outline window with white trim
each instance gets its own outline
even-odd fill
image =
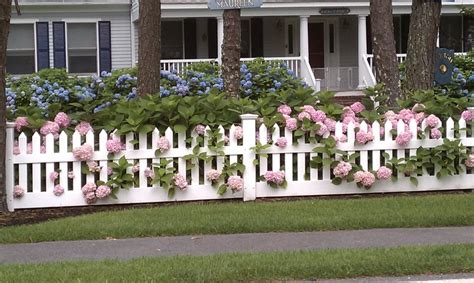
[[[35,40],[34,23],[29,24],[11,24],[7,48],[7,60],[6,67],[7,73],[14,74],[27,74],[34,73],[36,68],[35,57]]]
[[[84,74],[97,73],[98,58],[97,53],[97,23],[67,23],[67,51],[68,69],[69,73]]]
[[[184,29],[182,20],[170,20],[168,21],[162,21],[161,28],[161,53],[162,59],[184,59]]]

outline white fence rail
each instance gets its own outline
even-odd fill
[[[200,152],[205,152],[214,157],[212,162],[193,167],[185,161],[185,156],[193,153],[195,142],[186,141],[189,135],[173,133],[169,128],[162,134],[156,129],[150,134],[130,134],[122,138],[127,148],[112,158],[114,162],[124,155],[130,164],[139,164],[139,171],[134,176],[137,181],[136,186],[127,190],[122,188],[117,195],[118,199],[109,198],[97,201],[98,205],[109,204],[144,203],[235,198],[247,200],[264,197],[280,197],[403,192],[433,191],[440,190],[473,189],[474,170],[470,170],[451,176],[439,179],[432,173],[417,177],[420,185],[414,186],[407,177],[400,175],[397,182],[385,181],[377,181],[370,190],[360,189],[353,183],[343,183],[337,186],[331,183],[332,172],[329,166],[318,169],[311,168],[309,164],[311,158],[317,156],[324,157],[312,151],[319,144],[311,144],[306,139],[295,140],[292,132],[276,125],[272,128],[268,128],[263,125],[257,128],[257,115],[242,115],[243,140],[234,139],[236,125],[225,131],[221,126],[218,131],[228,136],[230,141],[223,149],[223,155],[217,155],[209,149],[207,138],[199,147]],[[62,132],[56,141],[51,134],[44,139],[36,133],[30,138],[24,134],[16,135],[11,124],[7,130],[7,199],[10,210],[30,208],[81,206],[86,204],[81,188],[87,183],[108,180],[107,167],[110,160],[105,146],[109,136],[106,132],[89,133],[83,138],[77,132],[72,135]],[[432,148],[443,143],[441,139],[414,139],[405,147],[398,146],[391,133],[391,123],[384,124],[384,131],[376,121],[371,125],[374,141],[362,146],[355,142],[355,127],[350,123],[347,130],[347,142],[338,144],[338,148],[349,153],[359,153],[358,163],[366,170],[376,170],[385,164],[383,153],[399,158],[416,155],[416,148]],[[145,170],[162,159],[173,160],[170,165],[187,178],[189,185],[186,191],[177,191],[174,197],[169,199],[166,191],[157,185],[153,186],[145,176]],[[243,176],[245,190],[235,193],[227,191],[222,197],[206,178],[206,174],[212,169],[222,170],[225,160],[243,164],[246,168]],[[72,150],[84,143],[93,145],[94,151],[92,159],[102,167],[99,173],[94,174],[81,171],[82,163],[74,158]],[[277,171],[284,170],[288,184],[286,189],[274,189],[258,178],[269,170]],[[267,144],[270,140],[275,141],[280,137],[286,137],[288,144],[284,149],[273,144],[270,148],[257,153],[252,149],[258,141],[262,144]],[[449,119],[444,125],[446,132],[445,137],[453,140],[455,125],[462,129],[467,127],[464,120],[456,121]],[[159,136],[165,136],[170,142],[171,148],[159,156],[155,156],[156,146]],[[474,125],[470,125],[472,132],[461,131],[461,142],[474,151]],[[49,177],[52,172],[59,172],[58,182],[66,191],[60,196],[55,196],[53,190],[55,183]],[[14,188],[18,184],[26,193],[20,198],[14,198]],[[335,136],[342,137],[343,125],[337,122]],[[416,121],[412,121],[410,128],[414,134],[417,130]],[[404,124],[400,122],[397,129],[399,133],[405,130]],[[363,122],[359,128],[366,131],[369,126]],[[139,140],[136,146],[130,142],[135,139]],[[73,172],[74,179],[68,177],[69,172]],[[426,123],[422,123],[422,130],[426,129]],[[257,157],[259,165],[253,164]]]

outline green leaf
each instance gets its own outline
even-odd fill
[[[227,190],[227,186],[224,184],[220,186],[217,192],[217,194],[221,195],[225,194]]]
[[[415,177],[410,177],[410,181],[413,185],[418,186],[418,179]]]
[[[184,125],[180,124],[176,125],[175,124],[173,128],[176,133],[185,133],[187,129],[188,128]]]

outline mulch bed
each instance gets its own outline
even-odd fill
[[[176,205],[188,203],[216,203],[225,201],[226,202],[240,202],[240,200],[212,200],[210,201],[177,202],[163,203],[141,204],[105,205],[106,206],[94,206],[74,207],[39,209],[24,209],[6,213],[0,212],[0,227],[12,226],[17,225],[32,224],[60,218],[76,216],[106,211],[113,211],[130,209],[135,208],[149,208],[161,206]],[[472,190],[464,190],[460,191],[425,192],[375,194],[357,195],[328,196],[306,197],[277,198],[259,199],[256,201],[261,202],[269,202],[287,200],[293,201],[298,200],[323,199],[343,199],[366,198],[378,198],[390,196],[426,195],[445,194],[455,194],[472,193]]]

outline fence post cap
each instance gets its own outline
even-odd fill
[[[14,128],[15,127],[15,123],[13,122],[7,122],[6,125],[7,128]]]
[[[259,115],[253,114],[242,114],[244,115],[240,115],[240,118],[243,120],[257,120],[258,116]]]

